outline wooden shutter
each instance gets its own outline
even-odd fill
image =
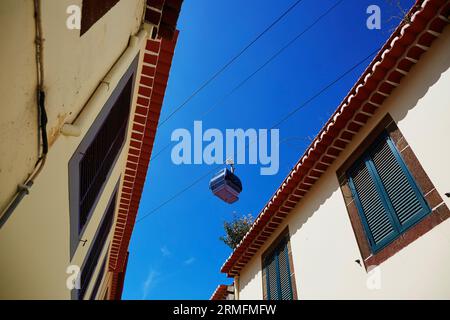
[[[293,292],[291,280],[291,273],[289,265],[289,257],[288,252],[287,239],[283,239],[270,254],[266,257],[264,265],[266,280],[266,284],[267,300],[293,300]]]
[[[79,189],[79,232],[82,230],[87,221],[102,188],[116,160],[125,141],[131,101],[132,85],[133,78],[130,79],[107,116],[105,120],[96,134],[94,139],[85,152],[79,164]]]
[[[380,177],[382,183],[388,197],[391,205],[400,225],[404,226],[411,220],[413,220],[423,212],[427,207],[424,202],[423,197],[412,179],[406,169],[401,158],[398,158],[399,155],[394,153],[395,151],[389,141],[385,140],[376,147],[373,153],[372,158],[375,168]]]
[[[379,191],[375,182],[369,170],[368,161],[363,159],[355,168],[351,176],[354,188],[353,192],[355,197],[358,201],[359,206],[359,210],[362,215],[365,222],[369,240],[372,246],[377,246],[389,240],[396,232],[395,227],[390,217],[388,209],[383,202],[382,196]]]
[[[266,274],[266,278],[267,294],[268,300],[277,300],[278,298],[278,290],[277,271],[276,256],[273,254],[266,259],[266,268],[265,266]]]
[[[397,150],[387,134],[383,134],[369,149],[366,153],[353,167],[349,172],[349,184],[365,229],[371,247],[374,252],[379,251],[384,246],[394,240],[409,227],[420,220],[424,215],[428,214],[430,210],[422,194],[418,188]]]
[[[286,239],[280,246],[278,257],[279,268],[280,290],[280,300],[293,300],[292,290],[291,279],[291,274],[289,264],[289,260],[287,243]]]

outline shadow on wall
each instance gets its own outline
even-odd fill
[[[246,289],[249,284],[255,282],[253,281],[258,281],[258,275],[260,274],[261,276],[259,281],[263,282],[262,281],[262,272],[261,274],[262,266],[261,255],[256,255],[252,257],[252,258],[248,263],[249,268],[248,269],[254,271],[248,273],[245,277],[240,276],[239,281],[239,288],[240,292],[241,292]],[[244,297],[244,299],[255,299],[255,295],[250,297]],[[263,293],[261,289],[259,293],[261,296],[261,300],[263,297]],[[263,251],[261,251],[262,255]]]
[[[254,281],[258,281],[258,277],[262,270],[262,256],[265,251],[284,229],[289,224],[289,233],[291,238],[295,236],[295,235],[312,216],[324,205],[339,188],[337,178],[331,177],[328,171],[317,184],[314,185],[303,200],[291,211],[291,215],[296,215],[295,217],[289,216],[285,222],[279,226],[277,232],[273,234],[263,247],[260,249],[259,254],[255,255],[248,263],[246,269],[249,271],[243,276],[241,273],[240,282],[240,290],[242,291]],[[324,243],[323,246],[330,249],[330,243]],[[301,282],[297,277],[297,270],[293,270],[296,276],[296,281]],[[317,252],[318,255],[322,255],[324,252]],[[297,292],[301,292],[300,287]],[[322,196],[317,197],[318,193]],[[262,273],[260,279],[262,282]],[[262,289],[260,293],[262,298]],[[260,287],[262,283],[257,286]]]
[[[408,94],[397,95],[396,89],[388,100],[395,99],[395,110],[393,113],[397,122],[405,118],[407,115],[427,93],[431,87],[437,83],[442,77],[443,73],[450,68],[450,27],[447,27],[442,34],[441,38],[437,39],[433,44],[429,51],[423,54],[418,66],[413,66],[409,74],[404,77],[401,82],[401,85],[412,87],[412,90],[409,90]],[[429,121],[433,121],[430,117]],[[443,101],[443,103],[449,103],[447,102]],[[428,119],[422,119],[425,121]],[[401,99],[396,98],[401,97]],[[432,106],[427,106],[431,108]]]

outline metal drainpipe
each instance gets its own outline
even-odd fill
[[[2,227],[11,215],[21,201],[29,192],[29,190],[33,184],[33,181],[28,181],[26,184],[18,186],[19,191],[16,195],[13,200],[6,209],[2,215],[0,219],[0,228]]]
[[[36,53],[37,81],[37,95],[38,117],[38,149],[41,148],[41,137],[42,139],[42,151],[36,164],[33,172],[26,181],[26,182],[18,186],[18,192],[13,199],[8,205],[0,217],[0,230],[25,196],[28,195],[36,177],[39,175],[45,163],[48,150],[48,144],[46,131],[47,117],[45,107],[45,93],[43,89],[44,79],[43,56],[43,43],[41,17],[41,0],[34,0],[35,37]]]

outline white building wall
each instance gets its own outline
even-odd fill
[[[450,207],[450,199],[444,195],[450,191],[450,152],[448,139],[450,134],[450,29],[448,26],[439,39],[434,42],[431,48],[403,80],[401,84],[384,103],[382,107],[360,132],[354,140],[290,214],[286,221],[253,258],[241,272],[240,279],[240,299],[262,299],[261,256],[271,243],[287,225],[290,231],[297,290],[299,299],[413,299],[450,298],[450,219],[445,221],[382,263],[376,274],[368,274],[364,267],[359,266],[354,260],[362,259],[339,186],[336,171],[384,116],[389,113],[396,123],[445,203]],[[373,291],[367,287],[367,282],[374,284],[378,274],[381,288]]]
[[[121,1],[106,14],[86,33],[80,38],[78,30],[69,30],[65,27],[66,9],[69,4],[81,5],[81,0],[51,0],[42,2],[43,25],[45,41],[45,89],[47,93],[46,106],[49,119],[48,130],[50,147],[45,164],[28,195],[23,199],[2,228],[0,234],[0,299],[71,299],[71,292],[66,285],[71,274],[66,272],[69,265],[82,266],[111,196],[118,180],[122,180],[132,128],[128,128],[126,141],[92,214],[82,237],[89,241],[85,246],[79,245],[72,259],[70,258],[69,241],[70,230],[68,165],[69,161],[96,117],[136,55],[141,54],[136,76],[139,80],[146,35],[141,36],[132,47],[129,41],[132,35],[138,35],[145,0],[133,0]],[[7,104],[1,109],[0,124],[8,123],[2,132],[0,148],[3,152],[0,158],[0,208],[26,176],[27,171],[22,162],[31,158],[34,165],[37,152],[36,106],[35,97],[34,26],[32,1],[5,0],[0,2],[0,17],[6,19],[1,21],[0,36],[6,44],[1,56],[9,59],[0,59],[0,69],[9,71],[0,76],[1,92]],[[65,136],[59,133],[63,123],[73,123],[80,128],[81,136]],[[85,297],[89,297],[108,248],[105,244]],[[130,119],[134,113],[138,88],[137,84],[134,89]],[[107,74],[109,82],[106,86],[100,84]],[[17,17],[18,21],[13,21],[13,17],[8,17],[7,12]],[[113,238],[111,232],[107,243]]]
[[[47,130],[49,146],[51,148],[60,135],[61,126],[65,123],[72,123],[77,117],[104,77],[127,47],[130,36],[137,33],[141,24],[145,6],[143,0],[132,0],[120,1],[92,26],[87,32],[80,36],[80,30],[67,29],[66,22],[69,16],[66,9],[73,4],[82,8],[82,0],[41,0],[41,14],[43,42],[44,88],[46,95],[45,105],[48,119]],[[17,191],[17,186],[25,181],[33,170],[38,159],[38,150],[37,106],[36,99],[37,79],[35,45],[35,31],[34,4],[32,0],[1,0],[0,5],[0,37],[2,44],[0,55],[0,94],[2,98],[2,107],[0,111],[0,149],[2,153],[0,157],[0,211],[4,210]]]

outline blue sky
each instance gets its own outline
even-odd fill
[[[202,91],[174,116],[158,129],[153,154],[157,153],[169,143],[172,131],[181,127],[192,131],[194,120],[203,120],[203,129],[270,128],[292,110],[301,104],[356,63],[381,46],[399,22],[399,18],[388,18],[402,14],[389,0],[345,0],[249,81],[206,115],[204,114],[241,81],[263,64],[276,52],[334,4],[336,0],[304,0],[219,77]],[[278,127],[280,131],[280,168],[277,175],[261,176],[259,165],[239,165],[236,170],[242,181],[244,189],[238,202],[228,205],[212,195],[208,187],[209,177],[202,180],[193,187],[136,224],[130,246],[130,255],[122,299],[208,299],[219,283],[232,283],[219,269],[232,251],[218,239],[223,233],[223,221],[232,219],[232,213],[257,215],[299,158],[309,143],[348,92],[370,61],[368,60]],[[243,0],[185,0],[178,24],[180,33],[161,115],[162,121],[206,80],[252,40],[295,1]],[[138,214],[138,219],[150,212],[211,169],[209,165],[176,165],[172,163],[169,148],[151,162]],[[378,5],[381,9],[381,30],[366,29],[367,9],[368,5]],[[409,9],[413,1],[401,1],[402,8]]]

